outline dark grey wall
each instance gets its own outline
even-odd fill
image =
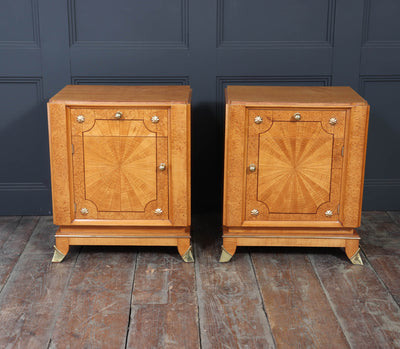
[[[400,97],[400,2],[396,0],[165,0],[141,1],[137,0],[5,0],[0,2],[0,214],[48,214],[51,210],[47,129],[45,102],[66,84],[190,84],[193,89],[192,118],[192,184],[193,209],[220,209],[221,203],[223,150],[224,86],[231,84],[256,85],[350,85],[368,100],[372,105],[368,149],[364,209],[400,209],[400,120],[397,103]]]

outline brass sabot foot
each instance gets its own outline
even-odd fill
[[[350,259],[353,264],[359,265],[363,265],[363,261],[362,261],[360,253],[360,249],[357,250],[357,251]]]
[[[192,251],[192,246],[189,246],[188,250],[182,255],[182,260],[183,258],[184,262],[190,263],[194,262],[194,259]]]
[[[222,245],[222,250],[219,262],[223,263],[228,262],[231,260],[232,256],[231,254],[227,252],[225,248]]]
[[[54,253],[52,261],[54,263],[58,263],[62,262],[62,261],[65,257],[65,256],[55,245],[54,247]]]

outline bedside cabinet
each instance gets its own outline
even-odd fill
[[[234,254],[237,246],[281,246],[344,247],[347,256],[355,264],[362,264],[359,252],[359,236],[355,230],[360,224],[369,108],[366,101],[349,87],[286,87],[228,86],[226,90],[226,117],[223,220],[223,246],[220,262],[229,261]]]
[[[191,91],[188,86],[99,86],[69,85],[48,101],[48,112],[54,224],[58,225],[53,262],[60,262],[68,252],[70,245],[131,245],[176,246],[184,261],[193,261],[190,242],[190,105]]]

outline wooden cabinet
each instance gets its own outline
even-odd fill
[[[60,226],[57,232],[54,261],[61,261],[67,253],[70,245],[164,245],[177,246],[179,252],[185,261],[193,261],[190,242],[190,103],[191,89],[187,86],[67,86],[49,101],[48,108],[54,222]]]
[[[223,230],[223,247],[221,261],[229,261],[238,246],[311,246],[344,247],[347,255],[353,263],[362,263],[359,253],[359,237],[355,230],[360,224],[369,107],[366,101],[349,87],[258,87],[228,86],[226,90],[226,116]]]

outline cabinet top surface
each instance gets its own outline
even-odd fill
[[[127,104],[125,105],[136,104],[146,105],[163,104],[189,104],[191,97],[191,90],[189,86],[154,86],[150,85],[146,86],[120,86],[82,85],[68,85],[50,99],[49,103],[54,103],[74,105],[93,104],[104,105]]]
[[[287,106],[301,105],[308,106],[338,106],[361,105],[368,105],[367,101],[365,100],[350,87],[330,86],[318,86],[314,87],[310,86],[228,86],[226,89],[226,103],[240,105]]]

